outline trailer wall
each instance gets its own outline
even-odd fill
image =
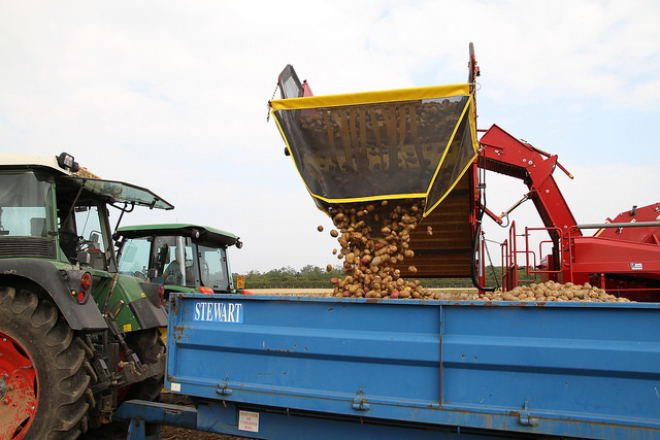
[[[169,327],[166,387],[174,392],[210,400],[257,407],[310,411],[327,415],[453,427],[596,438],[660,438],[660,304],[462,302],[385,300],[346,299],[184,294],[172,296]]]

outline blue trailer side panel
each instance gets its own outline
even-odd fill
[[[446,426],[593,438],[660,438],[660,304],[512,303],[487,303],[383,300],[376,304],[363,299],[264,297],[186,294],[173,296],[169,328],[166,387],[175,392],[218,401],[358,417]]]

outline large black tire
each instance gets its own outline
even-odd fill
[[[128,345],[137,355],[142,363],[147,364],[159,363],[161,358],[165,356],[165,347],[160,337],[160,333],[158,329],[147,329],[126,334],[126,341]],[[141,382],[131,385],[129,390],[124,400],[131,400],[136,399],[150,401],[158,401],[164,384],[164,373],[160,375],[148,378]]]
[[[87,429],[87,412],[90,406],[89,377],[85,370],[87,362],[81,341],[77,338],[53,302],[48,299],[39,299],[35,293],[25,290],[17,291],[11,287],[0,287],[0,351],[3,355],[0,361],[0,385],[5,382],[5,394],[0,404],[0,439],[75,439]]]

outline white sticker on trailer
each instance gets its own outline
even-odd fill
[[[643,265],[642,263],[638,263],[630,262],[631,270],[643,270]]]
[[[203,301],[197,301],[194,305],[193,320],[196,321],[210,322],[231,323],[243,323],[243,304],[239,303],[230,303]]]
[[[259,413],[255,412],[241,410],[239,413],[239,418],[238,429],[244,431],[259,433]]]

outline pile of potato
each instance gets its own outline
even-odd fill
[[[538,301],[542,302],[555,301],[596,302],[632,302],[626,298],[620,298],[610,294],[600,288],[591,286],[588,282],[583,285],[577,285],[570,282],[563,284],[555,282],[551,280],[544,283],[540,283],[523,286],[519,286],[509,291],[497,291],[483,294],[480,299],[484,300],[499,301]]]
[[[343,262],[344,278],[332,278],[334,288],[331,296],[344,297],[387,298],[430,298],[433,294],[422,287],[419,281],[407,281],[401,278],[400,269],[395,269],[390,265],[402,263],[405,258],[412,258],[415,252],[409,247],[411,233],[422,219],[423,209],[423,202],[407,200],[397,204],[386,200],[378,203],[370,203],[363,206],[347,205],[334,205],[329,211],[336,229],[331,230],[330,234],[337,239],[341,249],[332,251]],[[417,268],[410,266],[408,271],[415,272]]]

